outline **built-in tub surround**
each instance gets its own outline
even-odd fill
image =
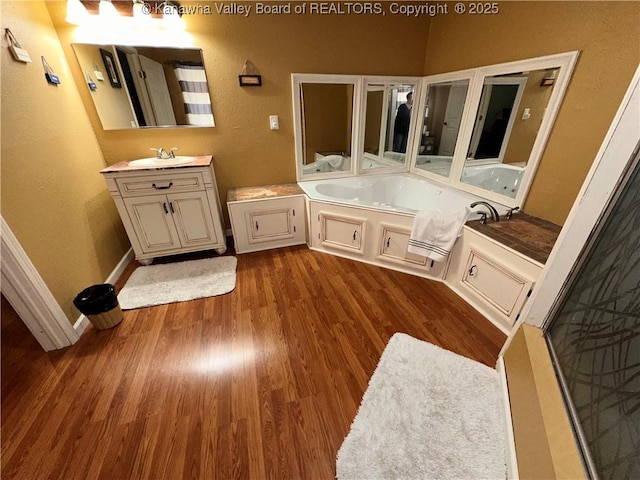
[[[476,201],[485,199],[437,183],[411,174],[396,174],[392,175],[382,175],[351,177],[327,180],[311,180],[298,183],[311,200],[323,201],[413,215],[418,211],[439,209],[444,211],[453,210],[467,206]],[[491,202],[502,216],[507,213],[508,208],[502,205]],[[479,218],[478,214],[472,212],[471,219]]]
[[[451,255],[445,262],[436,262],[407,251],[408,243],[415,215],[418,211],[429,210],[450,211],[469,208],[472,203],[483,199],[411,174],[386,174],[298,182],[308,197],[309,227],[309,246],[313,249],[421,276],[440,280],[444,280]],[[472,210],[470,218],[479,218],[486,207],[479,206]],[[501,215],[507,214],[507,207],[494,203]]]

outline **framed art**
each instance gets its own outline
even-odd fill
[[[262,84],[261,75],[239,75],[239,85],[242,86],[261,86]]]
[[[114,57],[112,53],[106,50],[101,48],[100,51],[104,64],[110,83],[113,88],[122,88],[122,84],[117,70],[115,61]]]

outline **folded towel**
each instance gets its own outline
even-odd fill
[[[408,252],[424,256],[435,261],[445,261],[457,238],[460,234],[470,212],[470,208],[466,207],[458,210],[443,212],[439,210],[427,211],[421,211],[416,214],[407,248]]]

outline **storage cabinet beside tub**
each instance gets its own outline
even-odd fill
[[[130,167],[124,162],[100,171],[104,176],[134,250],[136,259],[143,264],[148,264],[156,257],[205,250],[214,249],[221,254],[226,251],[225,237],[221,221],[221,210],[215,178],[210,156],[206,157],[193,157],[197,160],[186,166],[159,169],[155,168],[143,169]]]
[[[296,184],[285,184],[268,186],[241,188],[229,190],[227,198],[227,202],[234,240],[236,253],[245,253],[302,244],[306,242],[305,195]]]
[[[414,216],[409,214],[389,213],[379,210],[343,206],[335,204],[310,200],[309,205],[310,216],[309,221],[310,228],[309,244],[312,249],[369,263],[429,278],[442,278],[447,266],[447,262],[433,262],[424,257],[406,252]]]
[[[453,290],[458,293],[502,329],[508,331],[513,326],[541,273],[543,265],[465,226],[462,235],[451,254],[453,258],[446,280]]]

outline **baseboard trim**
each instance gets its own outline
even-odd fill
[[[133,249],[131,247],[125,254],[104,282],[114,284],[124,272],[128,265],[134,257]],[[80,335],[82,334],[89,324],[88,318],[83,314],[81,314],[73,325],[74,330]]]
[[[499,357],[497,362],[496,369],[499,375],[500,379],[505,418],[506,440],[506,444],[505,449],[506,453],[507,475],[507,479],[512,480],[519,480],[519,477],[517,465],[517,459],[515,447],[515,439],[511,414],[511,410],[509,393],[505,367],[503,357]]]

